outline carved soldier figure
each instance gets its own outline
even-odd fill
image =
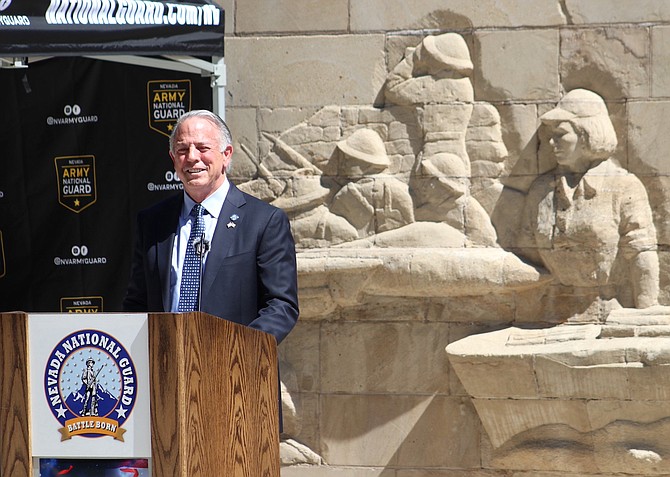
[[[324,247],[354,240],[358,238],[357,230],[345,219],[330,212],[324,202],[331,191],[321,185],[321,175],[316,173],[311,169],[302,168],[295,171],[281,194],[271,204],[284,210],[287,214],[291,222],[291,228],[297,247]]]
[[[442,222],[448,224],[466,235],[473,244],[488,246],[497,246],[496,239],[496,232],[486,211],[477,200],[469,194],[469,185],[468,168],[461,157],[448,153],[441,153],[422,160],[414,174],[413,181],[416,207],[415,216],[417,221]]]
[[[557,164],[555,169],[538,177],[532,185],[527,195],[522,233],[519,238],[519,244],[527,257],[547,267],[561,284],[576,287],[592,288],[602,299],[621,298],[624,291],[631,290],[632,306],[643,308],[656,304],[659,291],[659,265],[656,250],[656,234],[646,190],[638,178],[621,167],[610,157],[617,145],[616,135],[605,104],[601,97],[589,90],[577,89],[566,94],[557,107],[540,117],[543,127],[548,128],[548,144]]]
[[[338,142],[337,148],[339,152],[338,175],[350,180],[334,195],[330,211],[347,219],[358,232],[360,238],[401,227],[414,221],[413,203],[407,185],[393,176],[386,174],[390,163],[382,140],[376,132],[368,129],[359,129],[346,139]]]
[[[425,37],[415,49],[407,49],[404,59],[389,73],[385,87],[386,99],[400,106],[413,106],[422,129],[424,143],[409,181],[410,191],[417,205],[416,216],[417,220],[447,223],[468,236],[473,243],[484,245],[496,245],[497,237],[487,212],[470,193],[471,166],[465,140],[474,105],[474,90],[470,76],[473,66],[467,45],[462,36],[456,33],[448,33],[440,35]],[[500,157],[486,158],[500,160],[506,153]],[[457,176],[450,174],[455,169]]]

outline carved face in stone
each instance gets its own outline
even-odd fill
[[[560,169],[572,172],[584,172],[595,164],[608,158],[615,151],[617,144],[617,138],[604,101],[601,97],[591,91],[580,89],[570,91],[564,96],[555,108],[542,115],[539,120],[548,128],[548,140],[551,152]]]
[[[571,123],[566,121],[554,124],[550,126],[551,130],[549,137],[549,143],[556,160],[560,168],[566,169],[575,172],[585,171],[588,167],[590,161],[584,159],[583,143],[579,135]]]

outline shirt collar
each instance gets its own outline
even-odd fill
[[[217,220],[230,187],[230,184],[226,176],[222,185],[212,194],[201,203],[204,208],[210,216],[211,216]],[[184,191],[184,203],[182,209],[182,217],[187,218],[196,202]]]

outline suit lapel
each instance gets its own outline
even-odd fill
[[[207,295],[220,268],[221,263],[227,255],[236,235],[240,233],[238,229],[242,224],[244,220],[244,212],[242,208],[246,203],[246,199],[231,181],[229,190],[221,210],[212,240],[212,245],[208,256],[203,279],[202,291],[203,301]],[[237,215],[238,219],[233,220]]]

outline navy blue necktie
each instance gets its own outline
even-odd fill
[[[203,219],[204,207],[197,202],[189,214],[193,219],[191,230],[187,245],[185,257],[182,269],[179,300],[178,307],[178,312],[184,312],[195,311],[197,308],[201,270],[201,258],[196,252],[194,241],[200,240],[204,232],[204,217]]]

